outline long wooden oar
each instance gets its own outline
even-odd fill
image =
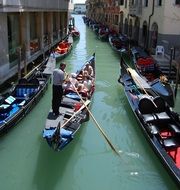
[[[135,70],[129,67],[128,69],[127,67],[127,71],[129,71],[133,79],[134,80],[136,80],[134,81],[138,83],[138,84],[143,90],[148,97],[150,97],[150,96],[143,86],[142,85],[140,81],[139,81],[135,75],[137,74]],[[152,102],[157,109],[157,106],[152,100]],[[149,85],[147,82],[148,86],[149,86]]]
[[[85,103],[81,96],[74,85],[71,81],[70,79],[70,81],[71,83],[76,92],[80,98],[83,104],[89,113],[95,124],[95,125],[99,130],[109,145],[114,152],[118,155],[120,155],[120,154],[116,149],[113,144],[112,144],[107,136],[103,130],[100,126],[91,112],[88,107]]]

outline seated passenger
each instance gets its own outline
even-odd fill
[[[65,93],[70,92],[68,91],[72,91],[75,92],[78,86],[78,82],[79,83],[77,79],[76,78],[77,75],[75,73],[71,73],[71,75],[66,81],[63,87],[65,89]]]
[[[77,76],[77,80],[79,81],[83,81],[82,80],[84,74],[84,71],[82,69]]]
[[[92,77],[90,75],[89,76],[87,71],[86,71],[84,71],[83,79],[82,80],[83,84],[88,90],[89,91],[90,91],[93,85]]]
[[[84,97],[88,97],[88,90],[84,84],[78,84],[77,90],[79,93],[80,94]]]
[[[88,72],[88,76],[89,74],[92,78],[94,76],[94,72],[92,66],[88,63],[87,63],[84,69],[84,71],[87,71]]]

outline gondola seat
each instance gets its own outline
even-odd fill
[[[30,80],[29,83],[36,85],[39,85],[39,80],[36,78],[34,78]]]
[[[38,86],[28,86],[30,87],[24,86],[25,87],[21,86],[17,88],[15,92],[16,99],[17,98],[25,98],[29,97],[38,91]]]
[[[156,113],[155,115],[157,118],[159,123],[160,122],[165,122],[170,121],[171,118],[170,117],[166,112],[162,112],[160,113]]]
[[[168,124],[169,129],[173,132],[175,136],[180,136],[180,126],[175,125],[170,123],[171,124]]]
[[[180,144],[175,138],[165,138],[167,139],[163,139],[163,141],[162,141],[164,146],[166,149],[170,149],[177,148]]]
[[[154,98],[153,101],[156,106],[155,112],[160,113],[161,112],[165,112],[166,110],[166,104],[164,100],[159,96],[158,96]]]
[[[19,78],[18,84],[27,84],[28,82],[29,81],[25,78],[21,78],[20,80]]]
[[[147,128],[148,132],[152,135],[159,135],[159,130],[156,125],[148,125]]]
[[[153,114],[142,114],[142,119],[143,119],[145,123],[151,123],[157,121],[157,117]]]

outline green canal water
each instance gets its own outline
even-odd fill
[[[81,15],[75,15],[75,22],[77,27],[81,33],[80,39],[75,42],[72,53],[64,60],[68,63],[67,72],[74,72],[82,67],[87,58],[94,52],[96,52],[97,65],[96,66],[96,89],[92,103],[91,110],[97,121],[104,131],[112,143],[120,153],[120,157],[115,154],[104,139],[91,118],[87,123],[83,124],[81,129],[76,135],[72,143],[65,149],[61,152],[55,152],[50,148],[42,137],[42,133],[47,115],[51,105],[51,84],[45,94],[33,110],[16,126],[0,139],[0,189],[5,190],[103,190],[117,190],[121,189],[126,190],[177,190],[178,188],[167,171],[163,166],[142,133],[141,129],[137,123],[124,94],[122,86],[118,84],[117,80],[119,75],[119,57],[110,47],[108,43],[99,41],[93,31],[84,25]]]

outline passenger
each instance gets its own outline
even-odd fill
[[[85,86],[84,84],[78,84],[77,90],[79,93],[80,94],[84,97],[87,97],[88,95],[88,90]]]
[[[73,84],[76,88],[78,85],[78,80],[76,79],[77,75],[76,73],[71,73],[70,81],[72,85]]]
[[[68,79],[67,81],[66,79],[66,82],[64,86],[65,92],[65,93],[69,91],[76,91],[77,87],[78,87],[78,83],[79,83],[77,79],[76,78],[77,74],[76,76],[76,73],[71,73],[71,75]]]
[[[83,83],[83,84],[88,90],[89,92],[91,90],[93,83],[92,78],[90,75],[89,76],[87,71],[84,71],[83,80],[82,79]]]
[[[82,69],[77,76],[77,80],[79,81],[83,81],[82,80],[84,74],[84,71]]]
[[[87,63],[84,69],[84,71],[87,71],[88,72],[88,76],[89,74],[92,78],[94,76],[94,72],[92,66],[88,63]]]

